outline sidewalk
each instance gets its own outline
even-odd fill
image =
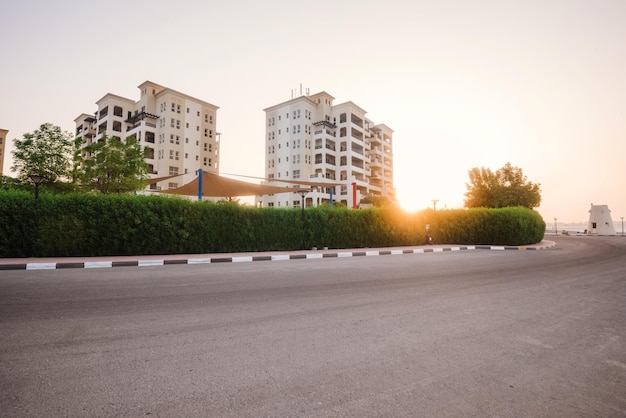
[[[304,259],[315,259],[370,256],[416,254],[451,251],[480,250],[539,250],[554,247],[556,242],[544,240],[539,243],[525,246],[459,245],[437,245],[405,247],[343,249],[300,250],[286,251],[233,253],[159,255],[86,257],[15,258],[0,258],[0,270],[42,270],[72,268],[97,268],[157,266],[175,264],[198,264],[247,262],[264,261],[282,261]]]

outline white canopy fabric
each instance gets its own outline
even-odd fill
[[[303,187],[283,187],[264,184],[255,184],[224,177],[214,173],[202,172],[202,196],[209,197],[232,197],[262,195],[290,192],[296,192]],[[191,196],[198,196],[199,181],[197,176],[194,180],[180,187],[163,191],[161,193]],[[320,187],[334,187],[342,183],[333,183],[311,182],[288,180],[265,179],[268,181],[294,184],[299,186]],[[178,176],[167,176],[149,180],[149,184],[153,184],[170,179]]]

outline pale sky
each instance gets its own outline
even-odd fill
[[[507,162],[522,168],[530,181],[542,184],[542,204],[538,209],[550,227],[557,222],[587,221],[590,204],[608,204],[617,230],[626,211],[626,0],[457,0],[315,1],[257,0],[201,1],[57,1],[1,0],[0,5],[0,128],[9,129],[9,139],[19,138],[48,121],[73,133],[75,116],[96,111],[95,102],[108,92],[138,100],[138,85],[149,80],[220,106],[216,119],[221,137],[221,172],[261,177],[264,173],[264,108],[291,99],[291,90],[325,91],[336,97],[335,104],[351,101],[368,111],[368,118],[394,128],[394,181],[403,207],[422,209],[438,198],[438,208],[462,208],[468,171],[473,167],[500,168]],[[5,174],[11,175],[10,162],[5,160]]]

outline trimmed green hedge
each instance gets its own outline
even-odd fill
[[[301,208],[282,209],[249,207],[228,203],[200,202],[177,198],[155,196],[78,194],[62,195],[42,195],[36,201],[30,193],[15,191],[0,191],[0,257],[86,256],[232,252],[251,251],[286,250],[317,247],[349,248],[422,245],[427,242],[426,223],[435,243],[514,245],[524,245],[542,241],[546,224],[537,212],[524,208],[450,210],[410,213],[394,208],[378,208],[359,210],[325,206],[306,209],[303,222]]]

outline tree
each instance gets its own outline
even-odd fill
[[[97,190],[105,194],[116,193],[125,193],[145,188],[147,177],[147,165],[144,160],[144,152],[135,137],[129,137],[124,140],[120,140],[116,138],[108,138],[105,133],[100,140],[87,146],[88,156],[84,163],[85,168],[82,177],[83,185],[93,190]]]
[[[499,169],[494,173],[490,169],[482,168],[473,168],[468,172],[470,183],[466,183],[467,191],[465,194],[465,206],[469,208],[476,207],[501,208],[501,207],[520,206],[526,207],[531,209],[538,206],[541,201],[541,195],[540,184],[528,181],[521,168],[516,167],[507,162],[503,167]]]
[[[386,196],[381,196],[368,194],[361,198],[360,204],[367,204],[371,205],[375,207],[381,207],[394,206],[394,201],[390,199],[390,198]]]
[[[72,134],[68,132],[63,132],[60,127],[44,122],[35,132],[24,134],[23,140],[14,139],[14,148],[12,152],[14,163],[10,170],[18,172],[18,179],[24,182],[35,177],[39,177],[38,182],[52,183],[68,176],[71,164],[70,160],[72,152]]]

